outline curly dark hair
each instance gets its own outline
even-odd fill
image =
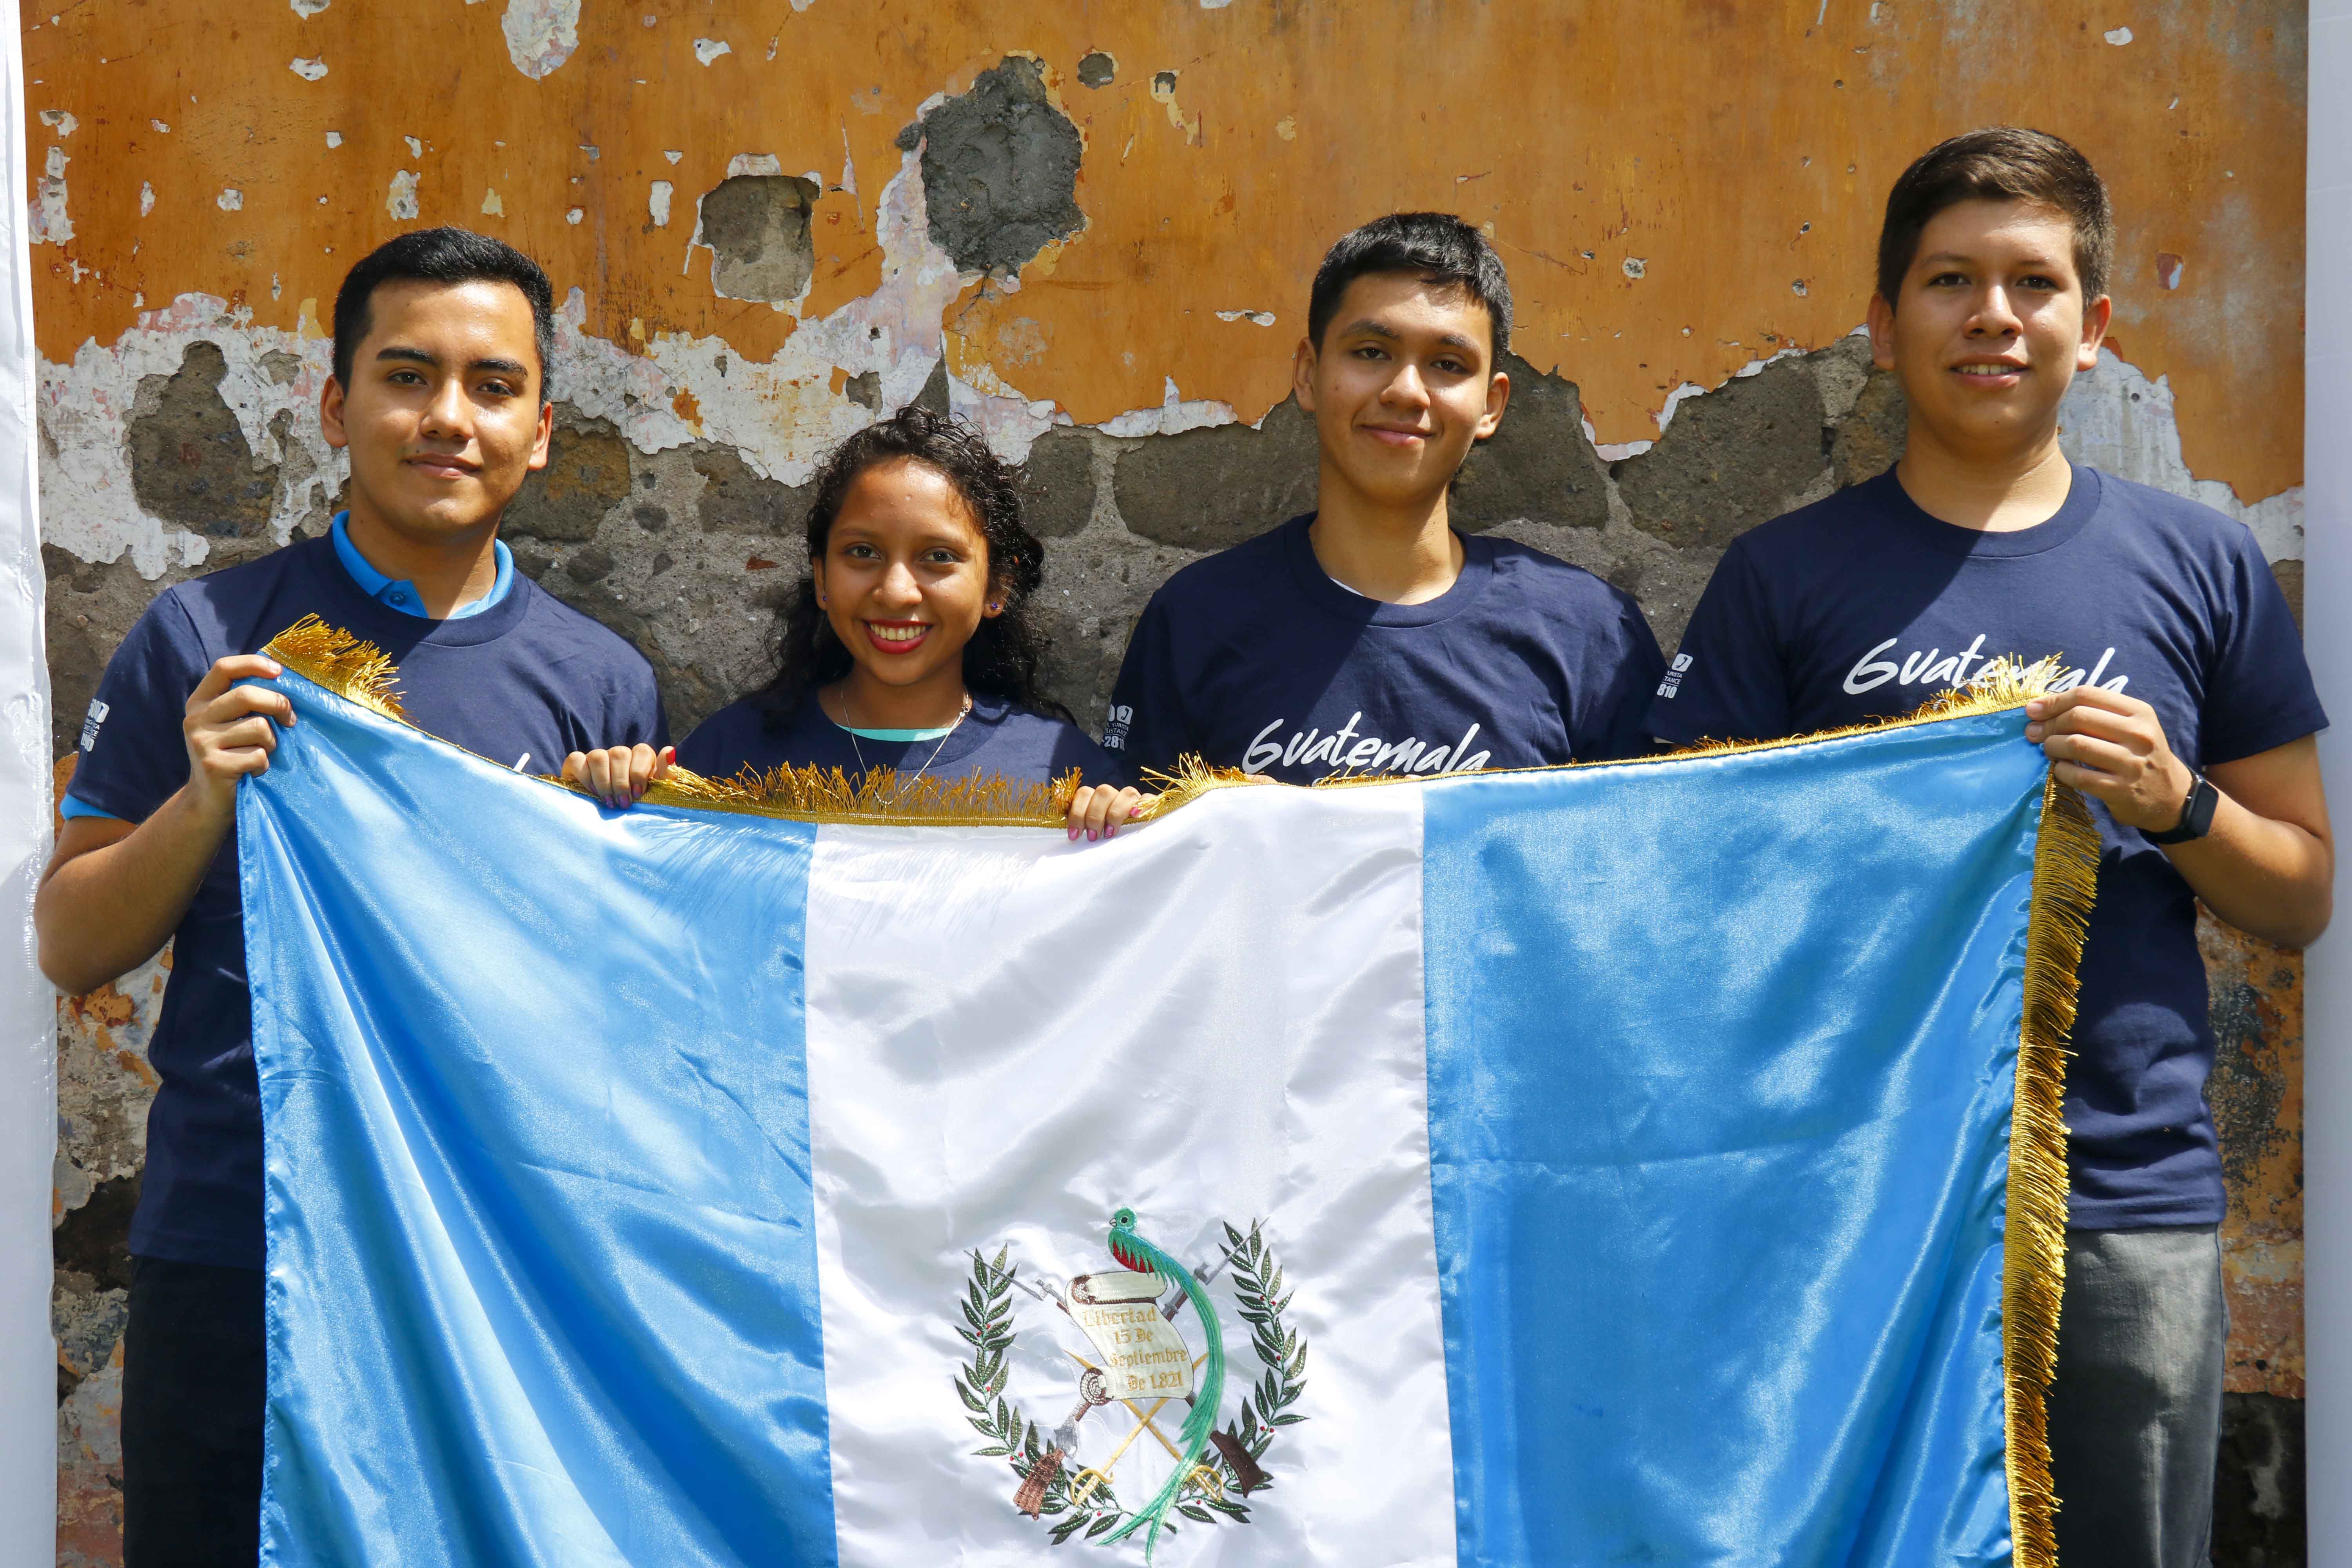
[[[976,427],[956,416],[914,404],[854,435],[825,457],[815,472],[805,534],[810,561],[824,560],[831,528],[854,481],[869,467],[902,458],[919,461],[947,478],[971,508],[986,545],[990,591],[1003,605],[999,615],[983,619],[962,652],[962,678],[968,691],[997,698],[1050,717],[1074,722],[1066,708],[1039,690],[1038,668],[1047,642],[1030,619],[1030,601],[1044,575],[1044,547],[1021,521],[1021,468],[996,457]],[[805,574],[793,590],[777,628],[774,675],[752,697],[772,725],[782,721],[820,687],[847,677],[855,663],[817,602],[814,576]]]

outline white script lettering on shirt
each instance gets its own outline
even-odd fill
[[[1862,695],[1891,681],[1904,687],[1922,685],[1935,690],[1974,684],[1984,677],[1984,669],[1969,675],[1969,665],[1987,662],[1981,651],[1987,637],[1979,633],[1967,649],[1947,655],[1938,647],[1902,654],[1898,658],[1882,658],[1901,640],[1899,637],[1886,638],[1863,655],[1843,679],[1843,689],[1850,695]],[[2084,683],[2119,693],[2127,686],[2128,675],[2116,675],[2112,679],[2101,680],[2116,651],[2109,646],[2089,670],[2073,667],[2063,671],[2049,689],[2057,693]]]
[[[1359,710],[1339,730],[1325,735],[1315,730],[1293,731],[1286,740],[1271,739],[1286,721],[1279,717],[1261,730],[1244,753],[1244,772],[1260,774],[1277,763],[1289,768],[1326,763],[1326,773],[1433,773],[1482,769],[1492,755],[1487,750],[1470,754],[1468,750],[1481,726],[1474,721],[1457,742],[1431,744],[1411,736],[1393,742],[1355,733],[1363,714]]]

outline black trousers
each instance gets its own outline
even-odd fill
[[[266,1381],[264,1276],[260,1271],[137,1257],[128,1304],[121,1420],[126,1568],[252,1568],[258,1557]]]

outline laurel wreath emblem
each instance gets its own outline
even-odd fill
[[[1076,1471],[1048,1455],[1052,1430],[1033,1420],[1005,1394],[1009,1355],[1015,1340],[1012,1321],[1014,1273],[1006,1246],[990,1260],[976,1250],[961,1308],[965,1324],[957,1330],[972,1352],[953,1383],[972,1426],[986,1442],[974,1456],[1005,1459],[1023,1484],[1040,1475],[1045,1482],[1036,1510],[1055,1544],[1107,1535],[1129,1516],[1109,1479],[1092,1471]],[[1263,1375],[1241,1394],[1237,1416],[1220,1434],[1252,1460],[1264,1460],[1279,1429],[1308,1419],[1294,1408],[1306,1390],[1307,1341],[1284,1315],[1291,1301],[1280,1261],[1263,1237],[1263,1220],[1254,1220],[1246,1235],[1224,1222],[1238,1313],[1247,1324]],[[1276,1481],[1260,1468],[1244,1479],[1222,1441],[1211,1448],[1173,1510],[1196,1523],[1250,1522],[1250,1505],[1242,1500],[1271,1489]],[[1179,1528],[1172,1518],[1161,1527],[1171,1534]]]

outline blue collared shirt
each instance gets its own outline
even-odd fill
[[[334,549],[344,569],[361,591],[388,607],[418,617],[427,616],[420,596],[412,581],[391,579],[368,562],[348,537],[348,510],[335,515],[331,531]],[[490,589],[481,597],[451,610],[444,619],[469,618],[497,605],[510,590],[513,579],[512,555],[503,541],[493,540],[497,573]]]
[[[348,538],[348,510],[335,514],[330,533],[338,558],[349,576],[362,593],[393,610],[422,618],[427,617],[421,597],[412,581],[392,579],[375,568]],[[503,541],[492,541],[497,568],[493,584],[483,596],[453,609],[445,619],[464,619],[481,614],[498,605],[511,590],[514,575],[511,553]],[[111,816],[68,794],[59,800],[58,812],[63,818]]]

